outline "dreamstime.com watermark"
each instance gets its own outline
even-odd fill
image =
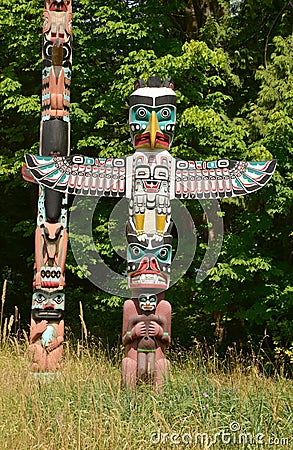
[[[288,446],[292,439],[288,437],[277,437],[273,435],[267,435],[263,433],[258,433],[254,434],[250,432],[242,431],[239,422],[234,421],[229,424],[229,427],[213,434],[211,434],[204,432],[199,433],[197,432],[193,433],[185,432],[172,432],[170,433],[164,432],[160,429],[150,435],[150,443],[155,446],[160,444],[193,446],[195,445],[206,448],[211,448],[218,443],[229,445],[249,445],[284,446]]]

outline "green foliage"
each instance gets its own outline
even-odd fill
[[[198,245],[194,261],[186,275],[167,294],[174,310],[173,337],[186,346],[206,339],[210,344],[216,342],[224,348],[235,341],[246,347],[248,341],[257,345],[264,335],[266,344],[279,355],[289,350],[292,339],[289,323],[292,316],[292,229],[291,225],[293,192],[292,187],[292,40],[289,22],[290,5],[277,1],[210,2],[211,8],[200,29],[191,34],[179,17],[186,17],[186,2],[143,1],[137,2],[113,0],[109,2],[81,0],[74,3],[73,79],[71,100],[72,152],[98,156],[116,156],[130,154],[132,150],[127,122],[127,100],[136,78],[154,75],[173,78],[178,99],[178,113],[173,155],[186,159],[209,160],[221,157],[248,160],[278,159],[277,171],[269,185],[255,194],[242,198],[222,201],[224,240],[218,263],[204,282],[197,284],[195,278],[206,250],[208,227],[201,206],[196,202],[186,202],[197,228]],[[3,194],[0,199],[1,257],[1,272],[5,278],[11,272],[7,295],[7,312],[13,310],[15,303],[19,306],[24,322],[28,321],[30,304],[33,250],[33,226],[36,204],[36,191],[21,180],[20,170],[25,152],[37,153],[40,115],[41,70],[41,21],[42,5],[36,0],[2,0],[0,7],[0,55],[2,71],[0,77],[0,145],[0,181]],[[122,299],[105,293],[89,283],[84,277],[88,267],[78,268],[69,248],[67,263],[67,323],[78,334],[78,303],[82,301],[87,324],[92,332],[114,344],[119,340]],[[116,200],[100,201],[93,224],[96,249],[113,270],[123,274],[126,262],[116,255],[108,236],[108,220]],[[80,237],[82,246],[87,246],[87,241]],[[198,39],[189,39],[190,34]]]

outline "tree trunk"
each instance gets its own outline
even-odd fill
[[[216,20],[220,18],[224,13],[224,9],[222,5],[216,0],[184,0],[185,6],[183,11],[181,14],[175,13],[173,16],[174,21],[180,29],[180,31],[185,39],[197,39],[199,35],[201,29],[206,23],[210,16],[213,15]]]

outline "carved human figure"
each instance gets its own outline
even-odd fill
[[[64,318],[65,294],[57,289],[49,293],[48,290],[40,290],[33,292],[31,321],[30,334],[30,344],[29,348],[32,364],[32,370],[36,372],[41,372],[54,371],[60,369],[63,352],[64,330]]]
[[[123,318],[122,342],[126,347],[126,356],[122,362],[122,373],[123,383],[129,387],[134,387],[138,382],[145,381],[152,381],[156,387],[161,387],[164,382],[168,377],[169,369],[169,362],[165,356],[165,352],[171,341],[171,304],[165,300],[163,294],[149,294],[143,293],[139,297],[128,300],[124,303]]]
[[[36,372],[41,372],[54,371],[60,369],[63,352],[64,330],[64,321],[63,319],[58,322],[45,320],[37,321],[32,318],[31,320],[30,339],[30,344],[29,348],[32,365],[32,370]]]

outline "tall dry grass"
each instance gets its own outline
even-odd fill
[[[0,448],[12,450],[91,450],[95,449],[108,450],[168,448],[213,448],[217,449],[238,448],[292,448],[292,383],[284,377],[266,377],[255,364],[248,365],[238,360],[233,367],[219,368],[215,358],[196,352],[182,355],[172,363],[171,380],[159,394],[146,385],[138,387],[134,393],[122,388],[120,382],[120,356],[110,359],[103,350],[79,345],[79,357],[70,351],[70,346],[66,343],[63,369],[60,373],[51,375],[33,375],[29,369],[29,360],[26,345],[10,338],[1,348],[0,359],[1,386],[0,393]],[[271,441],[272,445],[250,445],[250,435],[255,439],[260,433],[264,442]],[[248,443],[240,439],[240,433],[248,434]],[[240,429],[233,432],[230,428],[232,423],[237,423]],[[193,439],[193,443],[184,445],[182,440],[185,435],[185,441]],[[221,433],[225,433],[224,440],[237,440],[225,444]],[[215,433],[219,433],[215,443],[211,444],[214,439]],[[202,433],[208,434],[209,441]]]
[[[12,335],[12,326],[18,319],[3,320],[3,309],[5,298],[5,288],[2,297],[0,340],[0,450],[132,450],[197,448],[208,449],[293,449],[293,441],[291,437],[293,427],[292,412],[293,389],[291,381],[275,372],[273,376],[267,376],[262,365],[261,353],[246,359],[233,348],[228,351],[226,361],[221,361],[215,352],[210,353],[208,349],[196,348],[188,353],[173,348],[170,380],[158,394],[148,385],[141,385],[133,392],[121,387],[120,365],[123,355],[120,349],[111,357],[102,349],[88,344],[86,326],[83,319],[82,306],[80,312],[83,339],[75,345],[66,342],[63,368],[59,373],[37,375],[30,372],[27,337],[21,340]]]

